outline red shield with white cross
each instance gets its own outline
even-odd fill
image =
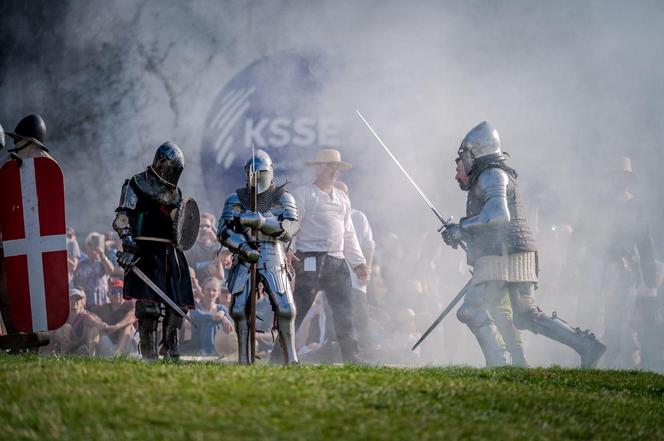
[[[0,170],[0,217],[7,284],[10,303],[10,314],[12,323],[20,332],[33,332],[57,329],[65,323],[68,317],[69,307],[64,190],[63,176],[58,163],[47,157],[25,158],[20,166],[16,160],[9,161]]]

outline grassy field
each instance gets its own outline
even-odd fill
[[[651,373],[554,369],[515,369],[431,368],[409,369],[344,366],[305,366],[297,368],[258,366],[250,368],[209,363],[147,363],[125,359],[44,358],[0,356],[0,440],[49,439],[129,440],[138,439],[192,440],[267,439],[300,440],[355,439],[441,440],[446,439],[664,439],[664,377]]]

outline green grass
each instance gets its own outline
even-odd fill
[[[555,369],[515,369],[433,368],[409,369],[344,366],[307,366],[292,368],[266,366],[244,367],[206,363],[145,363],[129,359],[53,358],[0,356],[0,440],[49,439],[130,440],[135,439],[245,440],[250,439],[318,440],[323,439],[391,439],[408,440],[475,439],[664,439],[664,376],[649,373]]]

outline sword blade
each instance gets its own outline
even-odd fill
[[[445,226],[449,223],[438,211],[433,204],[398,160],[392,153],[373,128],[360,112],[360,111],[356,109],[356,113],[368,128],[380,144],[416,190],[435,215]]]
[[[192,319],[172,300],[144,273],[140,269],[135,266],[133,266],[131,270],[135,274],[145,283],[166,303],[185,319],[198,329],[199,325]]]
[[[450,303],[442,312],[411,349],[413,351],[419,346],[438,325],[449,313],[463,297],[466,293],[466,289],[470,283],[469,281],[464,287],[454,298]]]

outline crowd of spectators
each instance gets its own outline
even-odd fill
[[[56,331],[52,331],[50,344],[41,350],[46,353],[99,356],[138,355],[138,339],[134,309],[134,301],[123,298],[123,270],[117,265],[116,254],[121,245],[117,235],[111,231],[104,234],[93,232],[86,236],[81,247],[73,227],[67,227],[67,244],[70,291],[70,314],[66,324]],[[200,327],[193,327],[186,320],[181,333],[181,351],[183,355],[225,357],[232,359],[236,356],[237,348],[234,324],[229,312],[231,296],[226,287],[226,281],[233,262],[233,255],[217,243],[214,214],[202,213],[198,241],[186,254],[191,274],[196,307],[190,314]],[[358,298],[354,308],[354,322],[363,353],[378,361],[402,362],[412,358],[402,340],[406,329],[415,333],[412,308],[405,307],[400,309],[386,308],[382,298],[388,295],[387,284],[382,278],[379,259],[370,259],[373,277],[371,281],[353,292]],[[340,360],[330,308],[322,290],[310,311],[299,312],[306,317],[297,333],[296,344],[305,361],[320,362]],[[260,290],[257,306],[258,323],[257,352],[267,358],[274,341],[274,316],[268,297]],[[374,245],[369,224],[364,216],[363,251],[373,254]]]

